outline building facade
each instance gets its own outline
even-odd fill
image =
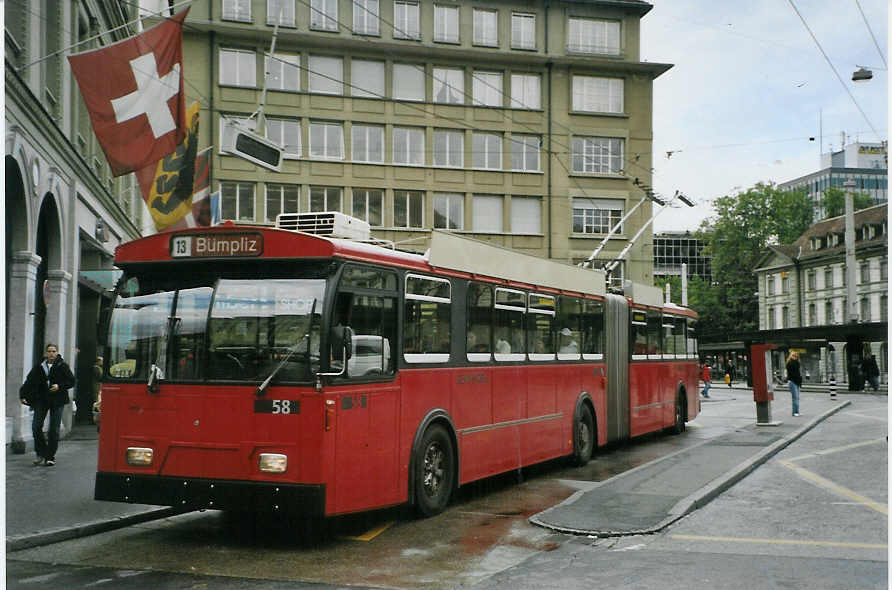
[[[683,263],[687,265],[686,270],[688,277],[698,277],[706,281],[711,282],[711,257],[704,255],[703,251],[705,244],[698,238],[694,236],[689,231],[657,232],[653,237],[654,277],[664,277],[681,276]]]
[[[130,178],[113,179],[97,142],[65,57],[67,52],[95,48],[133,34],[126,26],[113,33],[106,32],[125,24],[133,10],[126,1],[45,1],[5,2],[5,202],[6,224],[5,260],[6,366],[6,438],[16,452],[23,452],[31,436],[27,408],[19,403],[17,391],[29,369],[42,358],[46,343],[55,343],[74,371],[79,383],[73,393],[81,401],[80,416],[89,416],[92,393],[92,367],[97,355],[96,329],[100,298],[113,281],[112,258],[116,244],[137,237],[141,205],[130,189]],[[62,424],[65,430],[71,429],[72,417],[69,404]]]
[[[759,286],[759,329],[764,330],[780,330],[792,328],[840,325],[846,322],[847,297],[845,265],[845,217],[839,216],[814,224],[792,244],[772,247],[755,270]],[[888,322],[888,235],[887,204],[854,212],[858,323]],[[802,355],[804,366],[813,380],[825,381],[831,374],[841,381],[846,380],[844,342],[803,342],[806,354]],[[870,351],[877,358],[885,383],[887,371],[887,341],[869,343]]]
[[[832,187],[841,190],[847,181],[854,181],[855,185],[852,190],[869,196],[875,204],[887,203],[888,188],[887,143],[862,143],[858,142],[849,145],[838,151],[831,151],[821,155],[821,170],[780,184],[777,187],[782,190],[804,189],[812,204],[814,212],[813,219],[820,220],[826,218],[826,212],[823,206],[824,194],[827,189]]]
[[[638,0],[445,2],[404,0],[194,0],[183,32],[188,101],[201,101],[201,147],[214,145],[212,189],[221,191],[223,218],[249,224],[274,224],[278,213],[335,210],[369,221],[375,237],[395,243],[399,248],[424,252],[432,228],[444,228],[541,257],[572,263],[585,261],[616,222],[645,196],[635,183],[650,184],[652,160],[652,85],[670,65],[640,61],[640,20],[653,6]],[[221,131],[227,119],[234,119],[285,146],[281,172],[268,170],[221,151]],[[637,282],[652,283],[651,235],[647,234],[634,246],[619,273]],[[598,258],[611,261],[652,214],[649,202],[638,209]],[[167,1],[142,0],[143,10],[164,10]],[[262,100],[264,121],[255,115]]]

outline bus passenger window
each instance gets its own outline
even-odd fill
[[[431,277],[425,277],[408,274],[406,280],[403,338],[403,351],[405,360],[410,363],[427,362],[447,362],[449,358],[451,333],[451,285],[449,280]]]
[[[468,288],[467,305],[467,317],[466,350],[469,361],[489,361],[492,350],[492,306],[493,302],[492,287],[478,284],[470,284]]]
[[[674,331],[675,327],[674,318],[670,316],[663,316],[662,323],[662,346],[663,356],[666,358],[674,358],[676,350],[675,345]]]
[[[674,326],[675,354],[675,358],[685,358],[687,353],[686,354],[685,318],[677,317],[674,320],[675,328]]]
[[[605,326],[604,313],[604,303],[599,301],[585,300],[583,303],[583,313],[581,317],[582,332],[583,338],[583,359],[596,359],[601,357],[604,353]]]
[[[582,300],[561,295],[558,299],[558,308],[555,322],[557,334],[558,359],[571,360],[580,358],[582,335],[580,328],[580,319],[582,307]]]
[[[631,341],[633,358],[646,358],[648,342],[647,335],[647,314],[643,311],[631,310],[630,314],[631,320]]]
[[[534,360],[549,360],[555,358],[554,320],[555,314],[555,298],[547,295],[530,294],[527,318],[528,324],[528,340],[530,344],[530,358]]]
[[[662,351],[662,318],[660,312],[649,310],[647,313],[647,354],[652,357],[661,355]]]
[[[496,292],[495,309],[495,352],[497,361],[507,361],[524,360],[524,354],[526,350],[524,320],[526,309],[526,295],[522,292],[509,289],[497,288]]]

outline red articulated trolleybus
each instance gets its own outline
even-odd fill
[[[331,516],[409,503],[425,516],[443,511],[458,485],[565,455],[585,464],[599,445],[663,429],[681,432],[699,411],[694,311],[662,303],[659,289],[635,285],[623,295],[606,293],[604,274],[525,255],[435,229],[425,256],[336,236],[369,233],[363,222],[335,213],[281,215],[276,228],[225,225],[156,234],[119,246],[114,263],[123,270],[109,318],[95,499],[102,500],[307,517]]]

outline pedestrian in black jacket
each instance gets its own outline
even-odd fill
[[[33,465],[44,464],[48,466],[55,466],[55,455],[58,445],[63,408],[69,401],[68,390],[75,385],[75,379],[70,368],[60,355],[56,344],[47,344],[46,349],[46,357],[30,371],[19,392],[22,403],[31,407],[33,412],[32,431],[37,458]],[[48,413],[50,417],[48,439],[44,438],[43,425]]]

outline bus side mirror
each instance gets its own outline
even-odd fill
[[[352,356],[352,343],[353,331],[350,327],[340,326],[336,326],[331,329],[331,347],[332,359],[338,361],[349,360]]]

